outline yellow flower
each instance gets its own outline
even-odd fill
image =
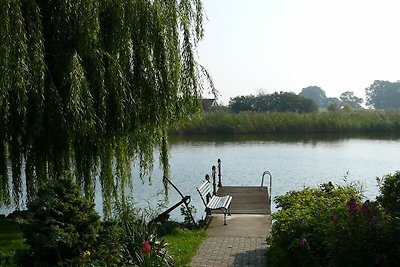
[[[90,257],[91,254],[89,250],[88,250],[84,252],[82,256],[85,258]]]

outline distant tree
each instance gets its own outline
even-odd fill
[[[340,109],[340,100],[338,98],[334,97],[329,97],[326,99],[325,106],[327,107],[331,106],[329,105],[336,104]]]
[[[327,107],[327,97],[325,91],[320,88],[321,87],[315,86],[308,86],[310,87],[303,88],[301,92],[300,91],[299,96],[311,99],[312,100],[320,107]]]
[[[327,108],[328,111],[331,112],[336,112],[340,111],[340,107],[338,103],[331,103]]]
[[[356,96],[355,96],[353,92],[347,91],[343,93],[339,96],[341,104],[344,108],[345,103],[346,104],[350,105],[351,108],[355,108],[357,109],[362,108],[361,103],[363,103],[363,99]]]
[[[366,103],[368,107],[379,109],[400,109],[400,81],[394,82],[394,83],[387,81],[376,80],[370,87],[366,88],[366,96],[367,100]]]
[[[257,96],[250,95],[248,96],[241,96],[231,99],[229,106],[230,109],[235,112],[245,111],[268,112],[268,111],[287,112],[292,112],[307,113],[312,112],[318,109],[317,105],[310,99],[305,98],[299,96],[294,93],[282,92],[278,93],[276,92],[272,94],[261,94]]]
[[[353,108],[352,107],[349,103],[345,102],[347,103],[344,103],[343,108],[344,111],[348,112],[352,111]]]
[[[229,107],[232,111],[236,112],[247,111],[253,110],[253,109],[255,102],[255,98],[253,95],[250,95],[246,96],[238,96],[232,99],[232,97],[229,102]]]

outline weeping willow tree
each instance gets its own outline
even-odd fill
[[[160,145],[160,156],[166,175],[168,171],[167,140],[166,135],[170,126],[179,120],[198,110],[200,96],[203,89],[203,77],[208,75],[196,61],[195,53],[197,44],[203,35],[202,21],[203,11],[201,0],[1,0],[0,5],[0,196],[2,206],[15,204],[18,208],[25,186],[27,199],[32,198],[43,183],[67,175],[73,178],[87,196],[93,198],[97,178],[101,187],[105,212],[109,214],[112,201],[118,197],[124,196],[124,189],[131,184],[131,164],[134,159],[142,175],[152,168],[154,146]]]

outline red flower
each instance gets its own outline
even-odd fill
[[[149,241],[145,240],[144,240],[142,244],[142,255],[145,256],[149,253],[151,252],[151,246]]]

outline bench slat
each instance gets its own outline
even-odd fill
[[[206,182],[203,183],[198,189],[198,190],[202,197],[204,197],[208,196],[206,195],[211,193],[211,188],[210,183],[206,181]]]
[[[232,196],[227,195],[225,196],[216,196],[211,194],[211,187],[210,182],[206,181],[196,189],[198,191],[203,202],[206,208],[206,211],[216,210],[219,209],[223,211],[224,213],[224,223],[226,226],[226,215],[228,211],[230,215],[230,204],[232,200]],[[209,201],[207,204],[207,198],[210,197]]]

